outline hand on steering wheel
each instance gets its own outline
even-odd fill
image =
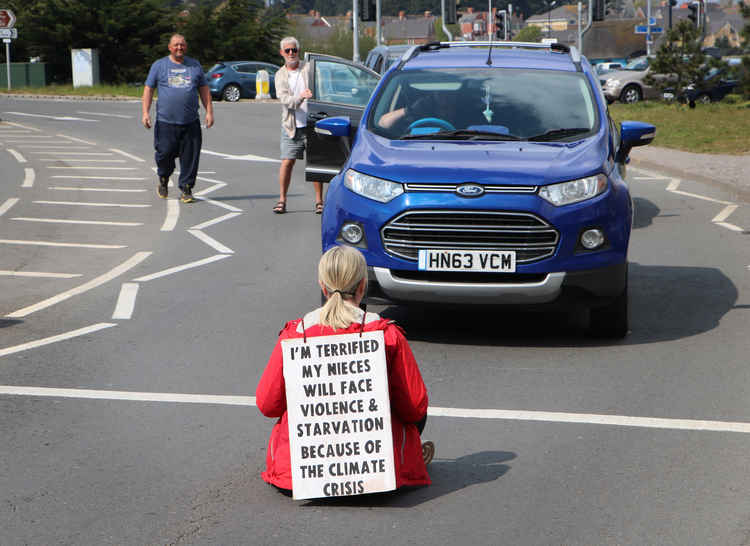
[[[455,131],[456,129],[451,123],[445,120],[439,118],[431,117],[425,117],[417,120],[413,122],[408,126],[407,131],[410,132],[414,129],[419,127],[426,126],[437,126],[441,129],[451,131]]]

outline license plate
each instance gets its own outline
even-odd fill
[[[418,269],[425,271],[456,271],[479,272],[516,272],[516,251],[489,251],[467,250],[419,250],[418,259]]]

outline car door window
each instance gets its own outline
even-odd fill
[[[371,94],[378,82],[378,77],[356,66],[328,60],[317,60],[315,64],[315,98],[320,101],[347,105],[364,107],[367,103]]]
[[[250,64],[242,64],[240,65],[235,65],[235,70],[238,72],[245,74],[254,73],[255,71],[254,66]]]

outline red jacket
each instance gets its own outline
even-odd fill
[[[396,482],[397,487],[421,485],[429,485],[431,482],[423,460],[420,435],[415,424],[426,415],[428,404],[427,392],[415,359],[405,337],[399,327],[373,313],[367,313],[364,331],[383,330],[384,334],[390,399]],[[256,390],[256,400],[258,408],[265,416],[279,418],[272,430],[266,457],[266,470],[260,474],[263,480],[280,488],[292,489],[289,438],[281,343],[282,339],[303,337],[302,318],[287,323],[280,333],[278,340]],[[335,330],[318,325],[319,309],[304,316],[305,334],[309,337],[357,332],[362,328],[359,322],[347,328]]]

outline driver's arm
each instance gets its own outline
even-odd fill
[[[405,106],[382,115],[377,122],[379,126],[385,129],[389,129],[393,127],[393,125],[401,119],[405,117],[407,110]]]

